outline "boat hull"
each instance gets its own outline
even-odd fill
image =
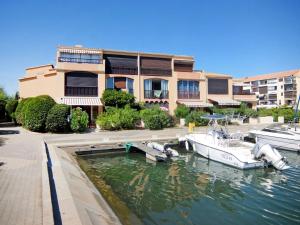
[[[219,162],[236,168],[242,169],[246,169],[261,168],[266,166],[264,162],[260,161],[253,162],[249,163],[250,162],[244,162],[239,159],[234,155],[228,152],[213,147],[208,145],[203,144],[191,139],[188,139],[192,146],[194,151],[195,152],[202,156],[211,160]]]
[[[300,152],[300,139],[290,138],[287,136],[283,138],[278,136],[271,136],[267,134],[270,132],[257,132],[253,131],[249,133],[251,134],[249,135],[256,137],[257,142],[269,144],[273,147],[279,149],[291,151]]]

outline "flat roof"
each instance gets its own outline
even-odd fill
[[[248,82],[252,81],[263,80],[279,78],[284,77],[296,75],[300,75],[300,69],[296,69],[294,70],[284,71],[276,72],[265,74],[258,75],[254,76],[245,77],[244,80],[244,82]]]
[[[25,70],[37,69],[38,68],[47,67],[52,66],[50,67],[54,68],[53,64],[46,64],[42,65],[31,67],[26,68]]]

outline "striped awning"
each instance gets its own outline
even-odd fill
[[[90,49],[85,49],[69,48],[63,48],[59,49],[59,51],[64,53],[79,54],[101,54],[101,51],[94,49],[96,50]]]
[[[236,106],[241,104],[241,102],[231,99],[227,98],[221,98],[219,99],[209,99],[210,101],[215,102],[219,105],[222,106]]]
[[[187,101],[182,100],[178,100],[177,103],[180,104],[186,105],[187,107],[194,108],[201,108],[212,107],[213,105],[214,104],[198,101],[191,101],[185,100]]]
[[[59,103],[74,106],[101,106],[103,105],[99,97],[63,97],[58,100]]]

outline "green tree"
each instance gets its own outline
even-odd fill
[[[105,90],[102,96],[102,99],[106,107],[107,106],[122,108],[125,107],[127,105],[133,106],[135,102],[135,98],[132,94],[122,91],[112,90],[109,89]]]
[[[5,109],[7,113],[8,116],[15,121],[15,113],[18,103],[18,101],[13,99],[9,100],[8,100],[6,104]]]

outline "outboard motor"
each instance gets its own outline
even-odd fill
[[[279,152],[274,148],[273,148],[268,144],[257,143],[255,146],[254,151],[254,155],[256,159],[262,159],[266,161],[268,163],[272,164],[276,169],[280,170],[284,170],[290,168],[288,167],[286,158],[281,156]]]

